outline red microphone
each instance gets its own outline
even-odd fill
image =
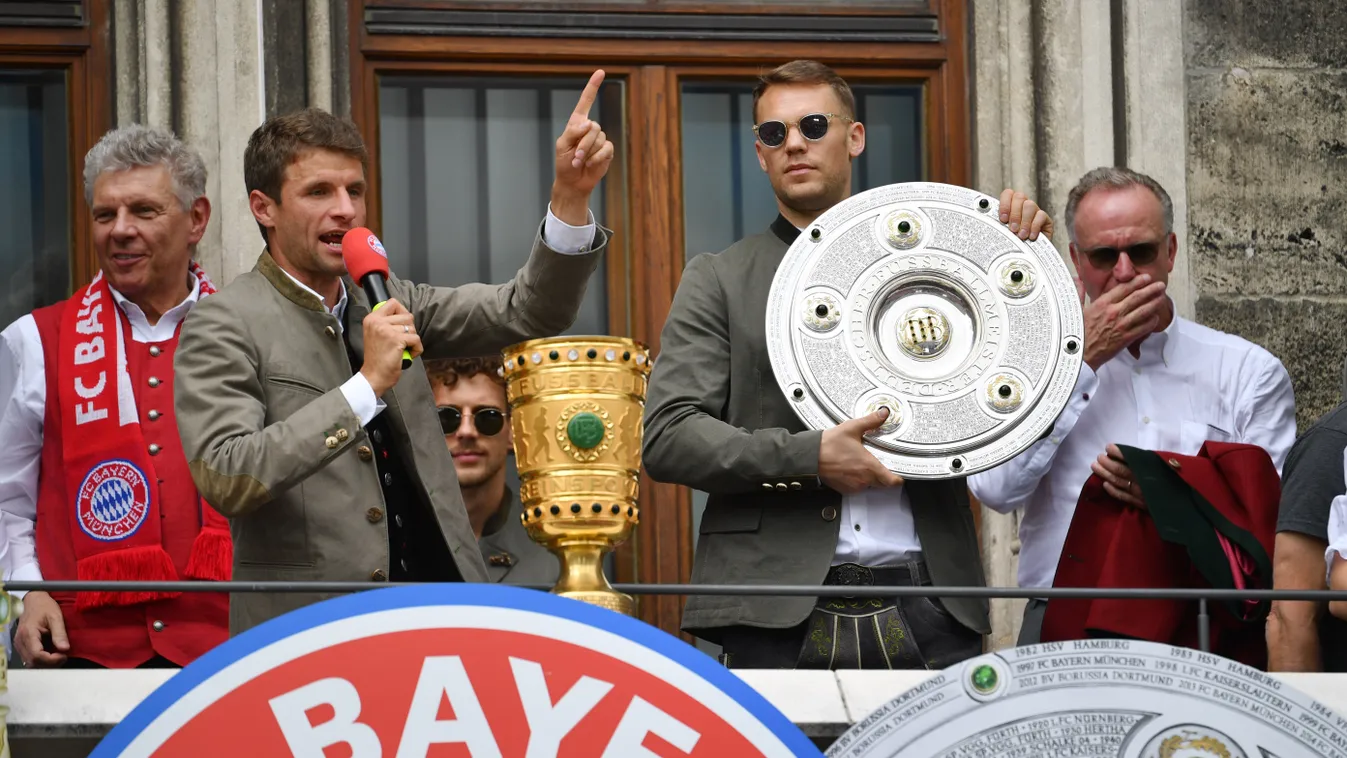
[[[385,282],[389,274],[387,255],[379,239],[368,228],[358,227],[350,230],[343,235],[341,246],[343,260],[349,275],[363,287],[372,305],[372,311],[376,311],[389,300]],[[412,358],[410,352],[404,348],[402,355],[402,370],[412,367]]]

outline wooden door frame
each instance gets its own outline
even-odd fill
[[[621,254],[616,246],[609,257],[608,295],[625,303],[625,319],[611,323],[616,333],[624,331],[658,351],[660,334],[684,266],[679,92],[681,83],[690,79],[750,82],[762,68],[799,57],[825,61],[853,84],[901,79],[925,85],[926,176],[931,180],[966,186],[971,179],[968,80],[968,10],[965,0],[927,0],[892,12],[910,13],[919,4],[940,20],[937,41],[884,43],[817,40],[718,40],[709,44],[677,39],[633,39],[565,37],[455,36],[395,33],[369,34],[365,27],[366,8],[432,6],[428,3],[392,0],[354,0],[348,17],[352,115],[370,147],[370,224],[378,225],[378,74],[388,72],[520,73],[587,76],[597,66],[626,82],[626,133],[641,138],[628,140],[626,171],[627,204],[625,218],[600,220],[610,226],[625,225],[630,241],[613,240],[635,252],[618,274],[611,266]],[[643,473],[640,486],[643,520],[632,540],[618,550],[618,580],[677,584],[689,580],[692,560],[691,492],[687,487],[654,482]],[[652,596],[640,599],[640,618],[677,635],[684,598]],[[799,13],[801,9],[707,3],[686,12]],[[836,9],[836,15],[885,13],[886,5],[863,0]],[[472,3],[449,1],[439,7],[472,8]]]
[[[92,244],[92,225],[83,190],[83,160],[86,153],[109,128],[112,98],[109,74],[111,63],[109,52],[110,0],[83,0],[80,24],[53,21],[51,25],[0,26],[0,67],[63,70],[67,73],[67,119],[68,137],[70,237],[70,291],[91,280],[99,268]]]

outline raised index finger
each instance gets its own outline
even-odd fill
[[[582,92],[578,102],[574,111],[574,115],[587,119],[591,108],[597,97],[599,88],[605,77],[605,72],[601,69],[595,71]]]

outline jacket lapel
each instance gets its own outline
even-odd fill
[[[363,321],[370,311],[368,305],[365,300],[363,290],[355,286],[349,277],[342,277],[347,293],[347,305],[345,315],[344,327],[348,343],[357,363],[352,369],[359,370],[363,358]]]
[[[319,298],[302,288],[274,261],[268,250],[264,250],[259,258],[255,268],[281,295],[300,307],[322,313],[327,312]]]

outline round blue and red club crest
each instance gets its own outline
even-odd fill
[[[821,758],[818,748],[788,719],[728,669],[681,640],[637,620],[551,594],[498,585],[450,584],[380,589],[343,596],[293,611],[236,636],[193,662],[151,694],[105,737],[91,758],[166,758],[172,756],[464,756],[518,758],[541,755],[569,758],[680,756],[691,758]]]
[[[137,466],[126,460],[109,460],[94,466],[83,479],[76,496],[77,519],[82,530],[94,539],[108,542],[124,539],[135,533],[144,522],[150,509],[150,499],[148,481],[145,475]]]
[[[370,234],[367,239],[370,248],[386,259],[387,259],[387,254],[383,245],[376,235]]]

